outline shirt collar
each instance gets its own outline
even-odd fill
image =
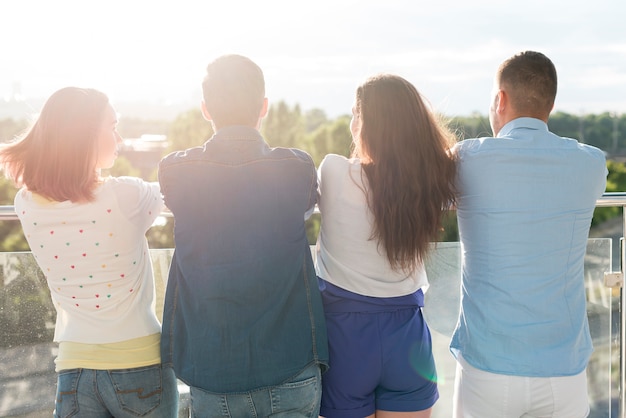
[[[520,117],[509,122],[503,126],[496,136],[499,137],[505,137],[510,136],[511,132],[516,129],[524,129],[539,130],[548,131],[548,127],[546,123],[539,119],[527,117]]]
[[[211,140],[226,141],[263,141],[262,137],[258,130],[249,126],[241,125],[233,125],[218,129],[211,139]]]

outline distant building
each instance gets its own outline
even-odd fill
[[[160,160],[163,156],[167,148],[168,144],[166,135],[145,134],[137,138],[128,138],[124,140],[119,155],[128,159],[133,166],[141,170],[141,176],[146,179],[157,167]]]
[[[124,140],[122,148],[123,151],[147,152],[158,151],[163,151],[167,146],[167,135],[149,134],[144,134],[137,138],[128,138]]]

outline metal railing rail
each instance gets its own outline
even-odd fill
[[[619,389],[619,418],[626,418],[626,296],[624,292],[624,273],[626,269],[626,245],[624,245],[624,237],[626,237],[626,192],[613,192],[605,193],[597,202],[597,207],[607,207],[622,206],[622,230],[621,261],[619,276],[619,282],[614,285],[621,288],[620,293],[620,366]]]
[[[626,237],[626,192],[606,192],[596,202],[596,207],[622,207],[622,231],[621,264],[619,272],[606,272],[612,276],[611,287],[620,287],[620,365],[619,394],[620,418],[626,418],[626,297],[623,286],[624,282],[624,272],[626,264],[626,245],[623,245],[624,237]],[[0,205],[0,221],[7,220],[16,220],[18,219],[13,206],[9,205]],[[163,211],[160,216],[170,217],[173,215],[168,211]]]
[[[18,220],[18,218],[13,205],[0,205],[0,221],[13,220]],[[161,213],[161,216],[167,217],[171,217],[172,213],[166,210]]]

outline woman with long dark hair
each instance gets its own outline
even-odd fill
[[[424,266],[432,241],[436,240],[441,228],[443,213],[454,200],[455,161],[448,151],[455,141],[454,136],[437,117],[411,83],[396,75],[382,74],[368,79],[357,88],[352,120],[353,154],[350,159],[337,155],[326,155],[318,170],[320,199],[319,204],[322,222],[317,247],[317,269],[325,307],[330,353],[330,370],[323,376],[322,417],[429,417],[438,396],[435,367],[429,330],[422,316],[423,290],[428,284]]]

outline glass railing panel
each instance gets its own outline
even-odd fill
[[[612,265],[615,259],[612,255],[612,240],[607,238],[603,239],[589,239],[585,259],[585,282],[587,293],[587,311],[594,348],[587,370],[589,396],[591,408],[590,418],[605,417],[618,417],[619,407],[620,319],[620,288],[611,289],[604,285],[604,273],[614,269],[619,271],[619,266]]]
[[[52,341],[56,313],[50,299],[46,281],[30,253],[0,253],[0,416],[27,416],[45,411],[50,415],[53,409],[56,380],[54,361],[57,346]]]
[[[0,417],[8,416],[30,418],[49,416],[54,407],[54,395],[56,380],[54,369],[56,346],[52,341],[55,313],[51,303],[45,279],[37,267],[31,253],[0,253],[0,366]],[[589,239],[585,264],[585,281],[588,293],[589,317],[595,350],[589,366],[589,392],[592,409],[591,417],[617,417],[617,407],[619,372],[619,294],[603,286],[604,271],[611,271],[611,239]],[[438,243],[426,265],[431,284],[426,294],[425,315],[431,329],[438,371],[440,398],[433,411],[433,418],[450,418],[455,368],[455,362],[447,347],[458,315],[460,275],[460,243]],[[173,251],[169,249],[152,249],[151,253],[156,280],[157,296],[156,313],[161,319],[165,284]],[[181,384],[181,416],[185,416],[188,405],[188,389]]]
[[[432,418],[448,418],[452,416],[452,403],[456,363],[449,349],[450,338],[455,327],[459,311],[460,297],[461,267],[461,257],[460,244],[456,242],[444,242],[437,244],[430,254],[425,266],[430,284],[425,294],[425,306],[423,310],[425,318],[431,331],[433,350],[437,369],[438,381],[438,386],[440,397],[433,409]]]
[[[50,298],[45,278],[37,266],[31,252],[0,253],[0,417],[14,417],[31,418],[48,417],[53,414],[56,383],[54,360],[56,356],[57,344],[52,341],[56,314]],[[169,249],[153,249],[151,251],[157,294],[156,311],[158,318],[162,318],[165,284],[173,250]],[[187,386],[181,383],[179,387],[180,396],[179,417],[188,417],[189,394]]]

